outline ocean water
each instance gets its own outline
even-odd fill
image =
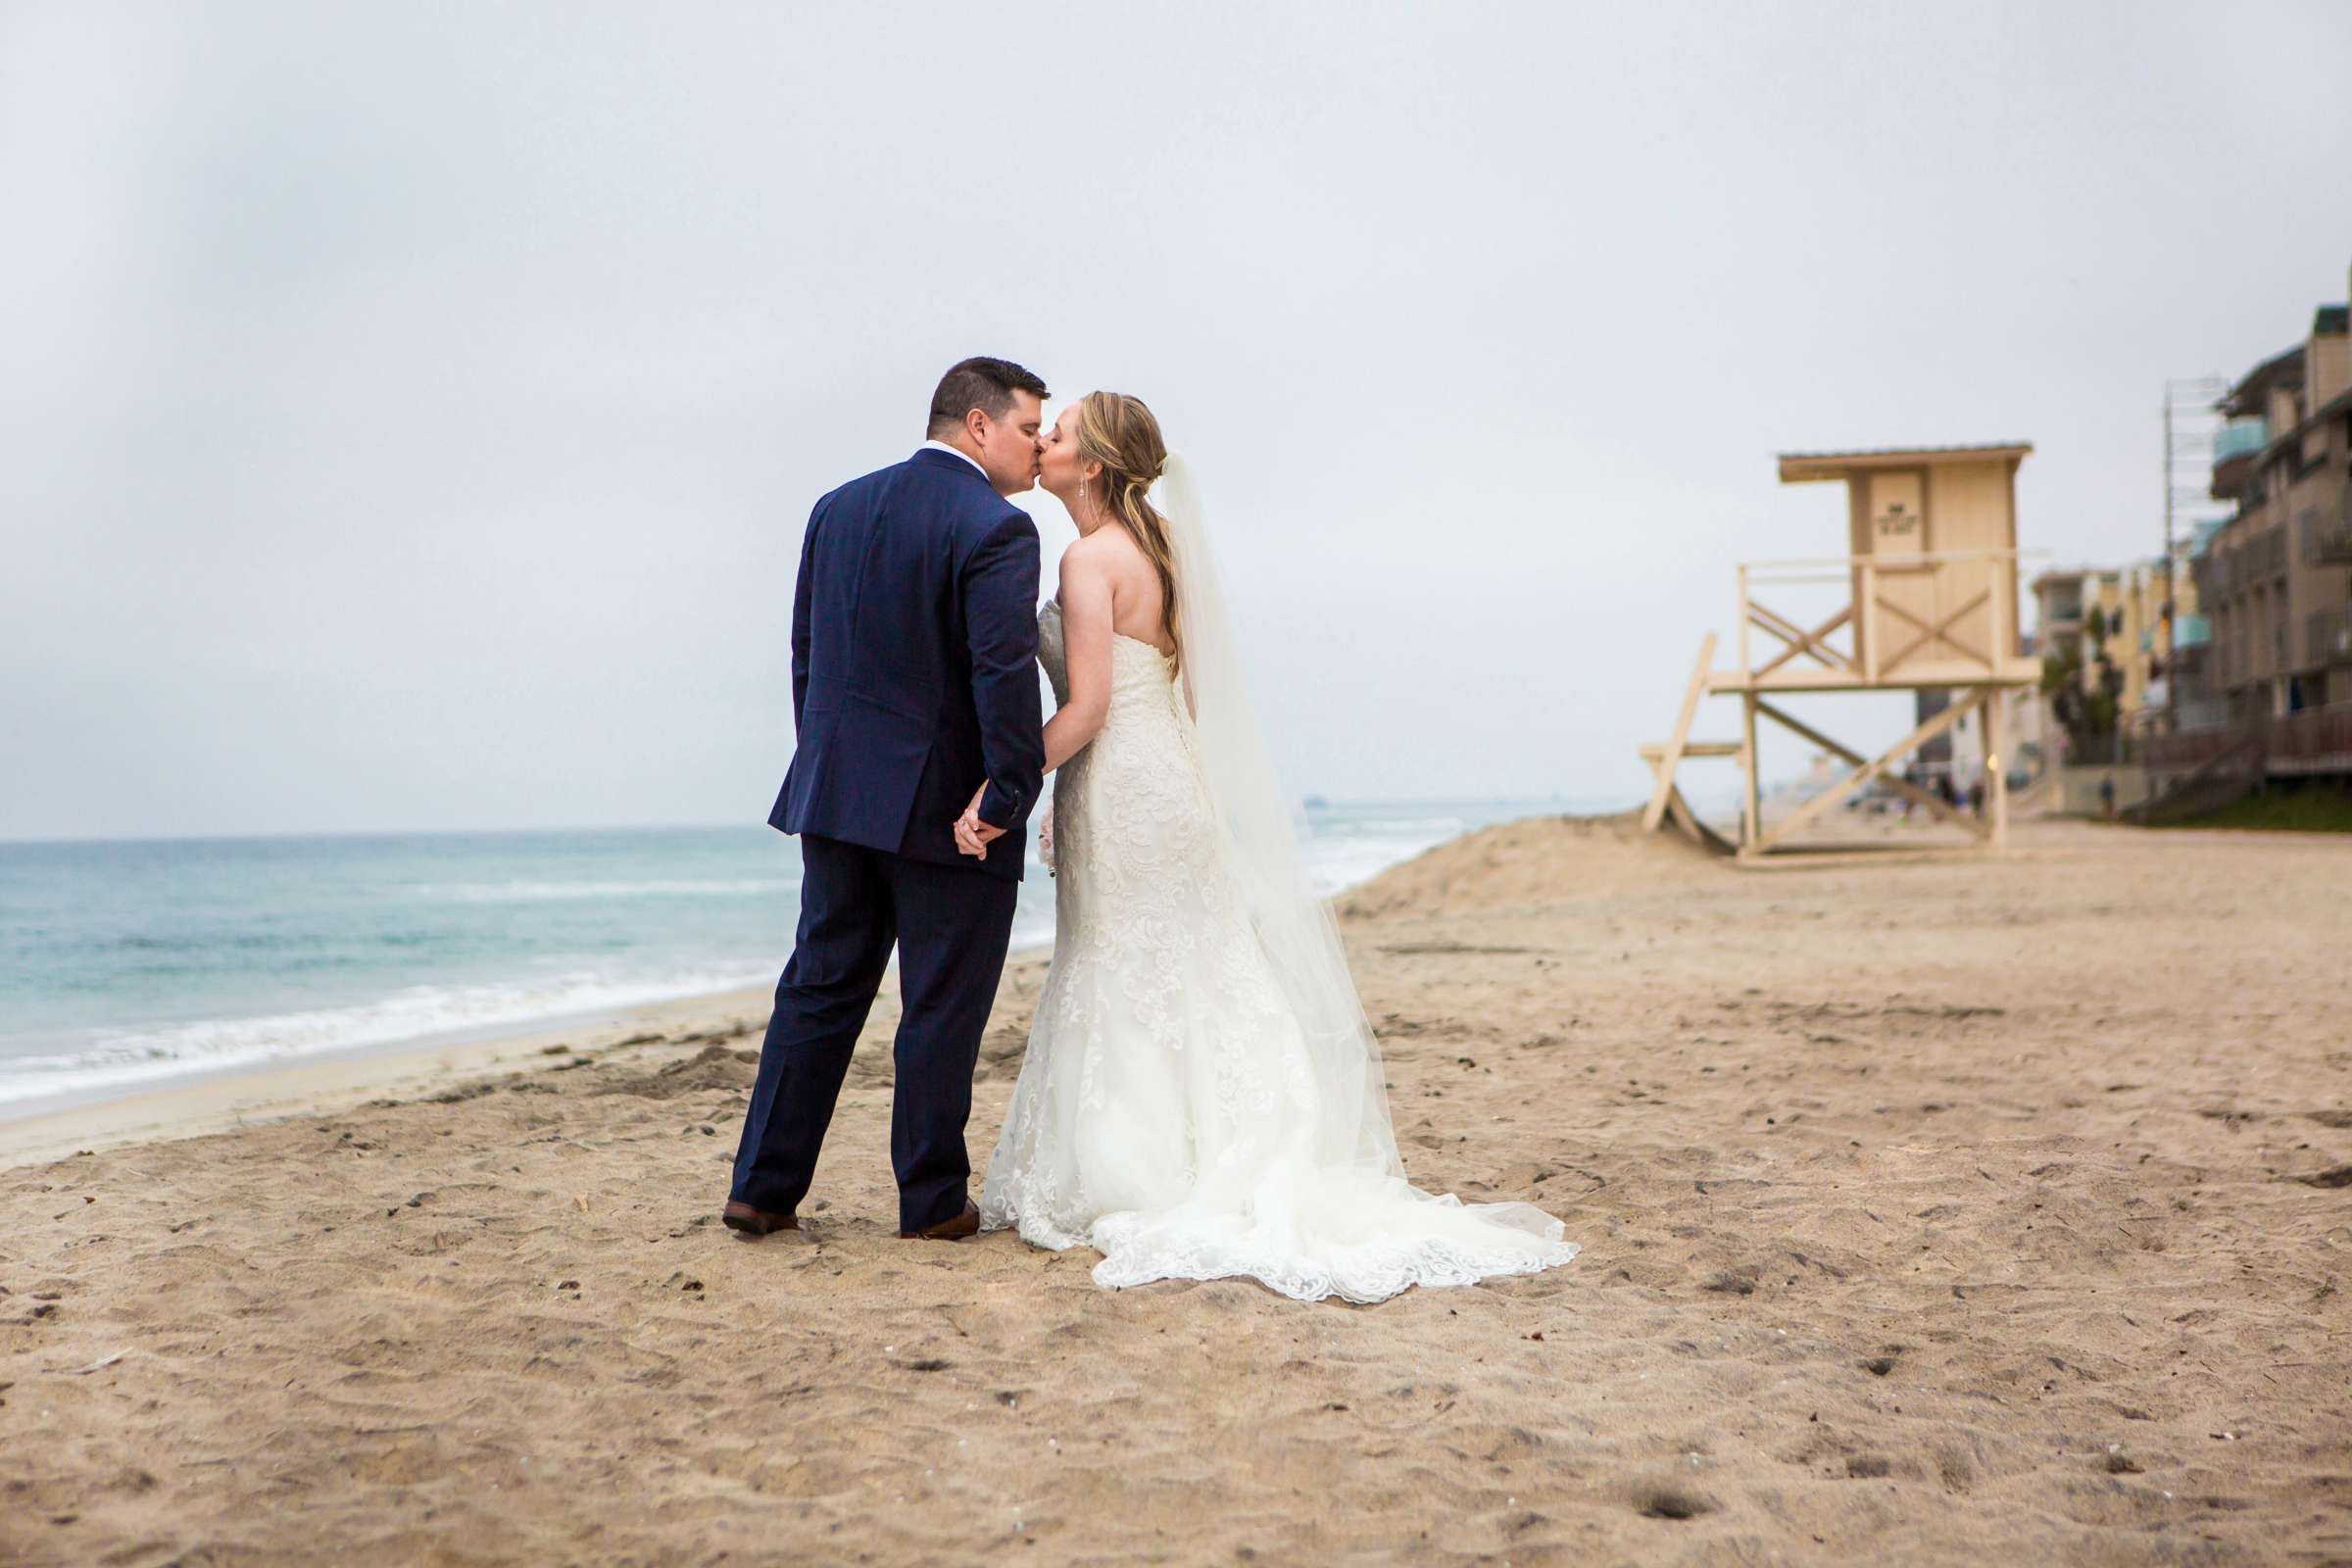
[[[361,1048],[498,1032],[671,998],[773,983],[790,949],[798,909],[798,845],[760,824],[748,827],[0,845],[0,1117],[153,1086],[177,1076]],[[1312,865],[1326,892],[1352,885],[1429,847],[1484,824],[1571,808],[1565,803],[1495,802],[1329,806],[1301,815]],[[1015,948],[1051,943],[1054,884],[1032,867],[1015,918]]]

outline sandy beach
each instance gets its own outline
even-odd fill
[[[956,1246],[896,1241],[886,1152],[889,1000],[863,1038],[801,1233],[746,1243],[715,1224],[765,999],[725,997],[528,1040],[255,1077],[0,1126],[0,1560],[11,1563],[1476,1562],[2352,1563],[2352,844],[2336,838],[2026,825],[2006,857],[1742,873],[1615,820],[1546,818],[1483,831],[1396,869],[1342,901],[1355,973],[1384,1044],[1407,1164],[1422,1187],[1542,1203],[1586,1250],[1566,1270],[1363,1307],[1300,1305],[1240,1282],[1099,1292],[1086,1254],[1044,1255],[1002,1234]],[[988,1035],[970,1144],[984,1161],[1012,1084],[1042,963],[1009,970]]]

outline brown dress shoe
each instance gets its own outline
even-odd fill
[[[780,1213],[762,1210],[738,1200],[728,1200],[722,1212],[722,1222],[728,1228],[753,1237],[760,1237],[779,1230],[799,1230],[797,1215],[791,1212]]]
[[[980,1214],[976,1204],[968,1200],[961,1211],[949,1219],[917,1230],[901,1230],[901,1239],[920,1239],[957,1241],[974,1235],[980,1228]]]

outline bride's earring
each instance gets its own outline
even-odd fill
[[[1078,491],[1078,510],[1080,516],[1084,515],[1088,506],[1087,487],[1087,480],[1082,475]]]

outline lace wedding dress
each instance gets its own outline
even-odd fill
[[[1564,1263],[1576,1254],[1559,1221],[1524,1203],[1469,1205],[1417,1191],[1402,1176],[1368,1030],[1352,1057],[1318,1054],[1318,1009],[1296,1004],[1245,899],[1200,762],[1200,742],[1169,660],[1150,643],[1114,636],[1109,712],[1100,734],[1054,778],[1057,942],[1005,1124],[984,1179],[981,1223],[1053,1250],[1090,1246],[1103,1254],[1092,1277],[1103,1287],[1245,1275],[1298,1299],[1382,1300],[1415,1285],[1462,1284]],[[1058,701],[1069,695],[1059,606],[1050,603],[1040,615],[1040,657]],[[1335,943],[1332,951],[1352,1030],[1363,1024]]]

